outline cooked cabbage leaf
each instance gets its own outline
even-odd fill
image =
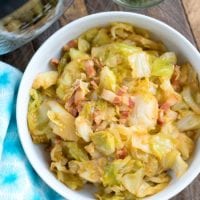
[[[107,67],[103,67],[100,73],[100,87],[105,89],[115,91],[116,89],[116,78],[113,72]]]
[[[75,142],[64,142],[63,145],[63,150],[66,155],[70,158],[72,158],[78,161],[84,161],[89,159],[87,154],[86,151],[82,148]]]
[[[49,125],[53,130],[53,134],[54,133],[59,136],[64,140],[75,141],[77,141],[77,137],[75,133],[75,121],[74,117],[63,108],[60,104],[55,101],[51,100],[53,101],[48,101],[47,104],[48,105],[50,109],[48,110],[47,115],[49,119],[50,120]]]
[[[115,141],[114,137],[109,131],[105,130],[106,131],[101,131],[95,132],[92,134],[91,135],[91,139],[95,146],[95,148],[105,155],[109,155],[113,153],[114,153],[115,149]]]
[[[32,88],[37,89],[41,88],[46,89],[57,83],[58,76],[58,72],[56,71],[47,71],[49,72],[45,72],[38,74],[34,80],[32,87]]]
[[[130,55],[128,59],[129,59],[129,63],[132,69],[132,76],[133,78],[137,78],[150,77],[151,75],[151,68],[149,60],[148,54],[144,53],[146,52],[140,52],[142,53],[137,53]]]

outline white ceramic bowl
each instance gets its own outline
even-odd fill
[[[86,200],[93,199],[92,190],[91,188],[87,187],[81,191],[74,191],[68,188],[56,179],[52,172],[49,171],[49,166],[43,149],[37,145],[33,144],[29,132],[27,125],[27,110],[29,98],[29,93],[33,80],[38,73],[49,70],[49,60],[53,57],[57,57],[63,45],[68,41],[77,37],[82,33],[93,27],[102,26],[106,25],[112,22],[120,21],[129,23],[139,27],[147,29],[153,33],[154,37],[164,42],[168,49],[176,52],[178,56],[182,61],[187,60],[191,63],[196,71],[200,74],[200,54],[188,40],[174,29],[159,21],[146,16],[132,13],[120,12],[106,12],[104,13],[100,13],[84,17],[74,21],[60,29],[54,34],[40,47],[31,60],[28,65],[25,72],[20,85],[17,102],[17,121],[20,139],[25,152],[31,164],[40,177],[52,188],[68,200]],[[198,142],[193,156],[190,162],[189,168],[185,174],[179,179],[173,178],[173,179],[168,187],[159,193],[146,199],[151,200],[166,200],[177,194],[193,181],[200,171],[200,142]]]

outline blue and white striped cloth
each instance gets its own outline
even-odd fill
[[[34,171],[28,161],[25,155],[19,140],[16,123],[16,115],[15,110],[17,90],[22,76],[21,72],[7,64],[0,61],[0,200],[59,200],[64,199],[47,186],[38,176]]]

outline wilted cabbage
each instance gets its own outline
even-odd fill
[[[47,104],[49,107],[50,108],[48,112],[47,111],[47,115],[49,119],[50,120],[49,125],[52,129],[55,134],[59,136],[64,140],[75,141],[77,140],[77,137],[75,133],[75,120],[73,116],[69,113],[60,105],[55,101],[48,101]]]
[[[32,86],[34,89],[38,89],[41,88],[46,89],[56,84],[58,76],[58,72],[56,71],[48,71],[50,72],[45,72],[37,75],[37,76],[34,81]]]
[[[30,99],[29,103],[27,121],[28,119],[28,126],[31,133],[32,138],[35,143],[47,143],[49,140],[50,135],[52,132],[51,128],[47,126],[49,121],[47,115],[48,107],[44,97],[40,92],[34,89],[33,88],[30,92]]]
[[[134,108],[129,120],[129,124],[133,126],[133,125],[140,128],[154,129],[156,125],[158,117],[158,103],[156,99],[153,95],[149,93],[145,94],[141,93],[134,96],[135,107]]]
[[[137,78],[150,77],[151,75],[151,70],[150,63],[149,59],[148,54],[147,54],[143,52],[139,53],[132,54],[130,57],[129,55],[129,62],[132,69],[132,74],[133,78]]]
[[[27,121],[31,136],[34,143],[46,143],[48,152],[50,156],[50,169],[60,181],[70,188],[76,190],[83,188],[88,183],[93,184],[98,190],[94,197],[100,200],[133,200],[145,198],[159,192],[170,184],[173,174],[180,178],[188,168],[188,162],[194,150],[200,131],[200,95],[197,74],[188,63],[180,65],[181,61],[177,60],[176,53],[168,51],[161,42],[153,40],[150,33],[146,30],[121,22],[114,22],[108,26],[91,29],[64,45],[62,52],[52,71],[42,73],[36,76],[31,88],[28,108]]]
[[[105,130],[106,131],[102,131],[96,132],[91,135],[91,139],[94,144],[96,149],[100,151],[102,153],[106,155],[110,155],[110,154],[114,153],[115,149],[115,140],[113,136],[109,131]]]
[[[114,74],[108,67],[105,67],[101,70],[100,75],[100,87],[102,87],[102,88],[114,91],[116,90],[116,78]]]

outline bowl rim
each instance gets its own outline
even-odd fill
[[[16,112],[16,117],[19,137],[26,156],[34,170],[35,170],[37,174],[48,186],[61,195],[65,198],[72,199],[77,198],[75,199],[79,199],[80,196],[76,194],[76,191],[72,191],[67,197],[58,187],[55,187],[55,184],[50,181],[47,181],[45,174],[41,173],[40,167],[37,162],[36,164],[34,161],[31,156],[31,151],[28,145],[24,139],[24,131],[22,128],[20,120],[23,116],[20,111],[22,106],[24,106],[20,103],[23,98],[23,93],[24,93],[23,89],[26,85],[25,78],[23,78],[27,76],[27,72],[29,68],[32,64],[34,60],[41,52],[40,52],[44,47],[48,46],[49,41],[55,39],[56,39],[57,35],[67,27],[68,27],[68,29],[72,26],[78,25],[82,23],[87,20],[94,20],[95,18],[99,18],[102,16],[107,16],[108,17],[112,15],[117,17],[121,16],[136,17],[141,19],[142,20],[147,21],[150,23],[152,22],[169,30],[183,41],[197,57],[199,57],[200,60],[200,55],[198,51],[192,44],[192,43],[176,30],[163,22],[160,21],[151,17],[140,14],[130,12],[118,11],[111,11],[109,12],[102,12],[85,16],[75,20],[69,23],[58,30],[47,39],[40,47],[35,53],[29,62],[27,66],[21,81],[19,88],[17,97]],[[199,166],[190,171],[190,175],[187,180],[188,181],[182,182],[179,179],[180,184],[175,188],[168,194],[167,199],[169,199],[176,195],[180,192],[191,183],[200,172],[200,166]],[[144,199],[153,200],[154,200],[154,194],[153,196]],[[88,200],[92,198],[85,198],[83,197],[84,200]],[[70,195],[73,193],[73,194],[72,198]],[[200,158],[198,160],[200,163]],[[198,157],[195,159],[196,161]],[[197,161],[194,163],[196,164]]]

